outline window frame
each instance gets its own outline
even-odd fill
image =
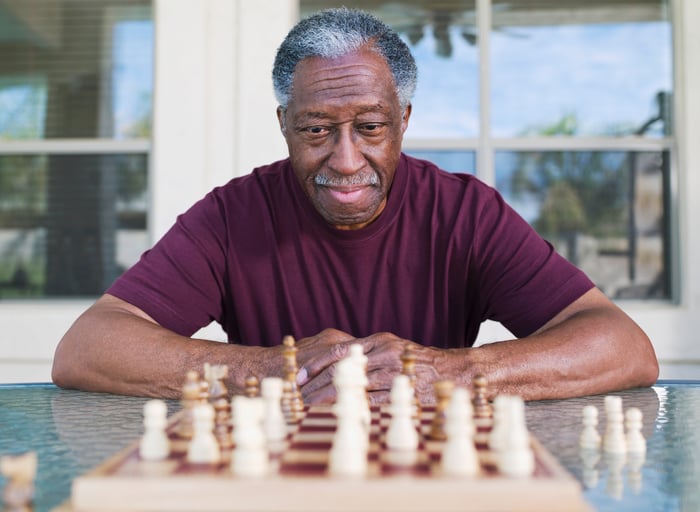
[[[664,198],[664,205],[670,218],[668,238],[665,243],[670,252],[670,267],[664,270],[669,273],[670,295],[669,299],[645,299],[640,302],[659,304],[680,304],[682,299],[680,263],[678,201],[678,169],[677,135],[652,138],[639,136],[625,136],[615,137],[593,136],[574,137],[562,136],[552,137],[534,136],[512,137],[497,137],[491,135],[491,78],[490,45],[492,25],[492,0],[475,0],[476,10],[476,26],[479,42],[478,48],[479,68],[478,86],[479,94],[479,136],[459,138],[405,138],[403,144],[404,150],[448,150],[471,151],[476,154],[476,177],[494,187],[496,182],[495,156],[498,151],[596,151],[610,150],[630,152],[647,151],[668,151],[670,155],[671,188],[669,197]],[[679,62],[676,29],[679,25],[677,0],[669,0],[669,21],[672,27],[673,38],[672,45],[674,74],[673,79],[674,98],[672,120],[674,126],[670,133],[677,134],[680,129],[676,120],[678,97],[676,90],[679,84],[676,74]],[[621,303],[632,303],[641,301],[620,300]]]

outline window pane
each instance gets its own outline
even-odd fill
[[[671,29],[665,0],[608,1],[604,3],[587,1],[534,0],[519,2],[494,0],[493,6],[491,50],[492,135],[497,136],[550,135],[626,135],[640,133],[650,136],[659,136],[670,132],[669,118],[672,77]]]
[[[151,103],[153,84],[153,28],[151,18],[150,0],[126,0],[110,2],[99,0],[35,2],[28,3],[21,0],[8,0],[0,4],[0,25],[3,34],[0,38],[0,138],[11,139],[74,138],[142,138],[150,136]]]
[[[121,273],[135,262],[148,245],[146,226],[147,159],[146,155],[57,155],[53,156],[8,155],[0,157],[0,298],[88,296],[99,295]]]
[[[437,2],[425,0],[402,3],[393,1],[369,0],[328,1],[324,0],[300,0],[302,18],[324,8],[343,6],[362,9],[374,14],[400,33],[411,49],[417,63],[419,76],[410,123],[405,136],[411,138],[474,137],[478,134],[479,121],[478,97],[478,52],[476,44],[475,0],[448,0]]]
[[[668,193],[669,157],[667,152],[588,151],[552,152],[497,152],[496,157],[496,172],[497,186],[508,202],[567,258],[584,270],[607,295],[613,298],[669,298],[668,231],[664,202]]]
[[[475,152],[471,151],[426,150],[418,150],[404,149],[404,152],[414,157],[430,161],[442,169],[450,172],[475,174],[476,170],[476,157]]]

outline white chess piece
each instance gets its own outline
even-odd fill
[[[337,394],[336,402],[342,402],[348,394],[355,394],[357,398],[352,400],[360,410],[361,415],[361,419],[368,432],[371,421],[371,413],[367,396],[366,390],[368,382],[366,371],[367,358],[362,351],[362,346],[358,344],[354,344],[350,346],[350,352],[348,356],[340,360],[336,365],[333,381]]]
[[[414,393],[408,376],[402,374],[396,376],[393,381],[390,396],[391,403],[389,409],[391,417],[385,439],[387,447],[391,450],[416,450],[419,443],[418,433],[413,420],[414,406]]]
[[[624,418],[622,410],[622,400],[619,396],[609,395],[605,397],[606,427],[603,439],[603,447],[605,452],[613,454],[625,454],[627,450],[624,429]]]
[[[144,418],[143,422],[145,431],[140,441],[139,452],[142,459],[150,461],[156,461],[165,459],[169,455],[170,449],[170,445],[168,437],[165,431],[167,420],[167,405],[161,400],[150,400],[144,404],[143,413]]]
[[[454,390],[445,414],[445,428],[447,439],[443,447],[441,462],[443,474],[452,476],[475,476],[480,469],[478,456],[474,442],[475,426],[473,420],[473,410],[469,394],[466,389],[457,387]]]
[[[211,464],[218,463],[221,457],[219,445],[214,433],[214,420],[215,412],[212,406],[207,403],[194,405],[193,412],[193,437],[189,444],[187,454],[187,460],[192,463],[204,463]]]
[[[646,454],[646,441],[641,433],[642,425],[642,413],[638,408],[632,407],[627,410],[625,414],[626,423],[625,424],[627,432],[626,439],[627,451],[630,453]]]
[[[488,435],[488,441],[489,449],[493,452],[499,452],[502,448],[504,444],[504,436],[508,427],[507,414],[509,395],[497,395],[493,402],[493,419],[492,428]]]
[[[276,377],[266,377],[261,382],[261,395],[265,405],[263,427],[267,441],[271,443],[277,443],[285,439],[287,435],[287,427],[281,405],[284,382],[282,378]]]
[[[333,476],[352,477],[364,477],[367,473],[368,466],[367,457],[367,450],[369,445],[368,434],[362,419],[362,409],[359,403],[357,393],[345,393],[343,401],[335,404],[333,409],[337,419],[337,427],[335,431],[329,456],[329,471]]]
[[[585,405],[582,410],[582,422],[584,427],[580,437],[579,444],[581,448],[595,450],[599,448],[601,444],[601,437],[597,430],[598,420],[598,411],[596,407],[592,405]]]
[[[509,396],[504,407],[505,417],[501,420],[505,423],[501,449],[497,453],[499,471],[506,476],[513,477],[524,477],[532,475],[534,468],[534,456],[530,444],[530,435],[526,425],[523,400],[517,396]]]
[[[231,469],[234,475],[246,477],[263,477],[269,473],[269,453],[267,449],[267,441],[263,426],[263,418],[265,407],[264,400],[258,397],[250,398],[243,396],[235,396],[232,401],[233,415],[233,439],[235,447],[232,454]]]

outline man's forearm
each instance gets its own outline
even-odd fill
[[[281,357],[270,353],[276,350],[258,347],[245,347],[212,341],[191,339],[171,332],[145,317],[137,315],[122,301],[106,296],[99,300],[78,319],[61,340],[55,354],[52,376],[55,383],[62,387],[121,394],[173,398],[179,398],[186,373],[191,369],[202,371],[205,361],[214,364],[228,364],[230,369],[227,384],[232,392],[243,392],[245,377],[255,373],[260,379],[268,374],[281,375]]]
[[[463,379],[470,381],[475,374],[482,374],[487,378],[492,394],[499,393],[517,394],[528,400],[562,398],[610,392],[627,388],[652,385],[658,376],[658,366],[654,352],[645,334],[623,312],[607,308],[596,308],[576,313],[562,322],[547,328],[528,338],[500,342],[466,350]]]

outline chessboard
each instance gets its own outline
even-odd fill
[[[385,407],[371,406],[367,475],[361,478],[332,476],[328,470],[329,452],[337,422],[331,406],[306,406],[301,420],[290,427],[287,439],[270,451],[272,469],[265,477],[237,477],[231,470],[231,457],[235,457],[235,449],[216,464],[193,464],[186,460],[187,445],[176,433],[183,414],[177,413],[169,419],[166,431],[171,441],[170,455],[162,461],[146,461],[140,458],[138,441],[99,466],[74,480],[70,502],[65,509],[76,511],[154,511],[158,510],[243,511],[453,511],[462,510],[497,511],[590,511],[582,495],[582,487],[532,435],[530,440],[535,462],[533,475],[526,477],[506,477],[497,470],[487,443],[490,426],[487,421],[478,423],[474,440],[479,458],[480,471],[476,477],[454,477],[441,474],[440,461],[443,442],[431,440],[428,433],[436,409],[429,407],[421,408],[417,426],[421,435],[418,450],[406,453],[388,450],[383,439],[391,417]]]

